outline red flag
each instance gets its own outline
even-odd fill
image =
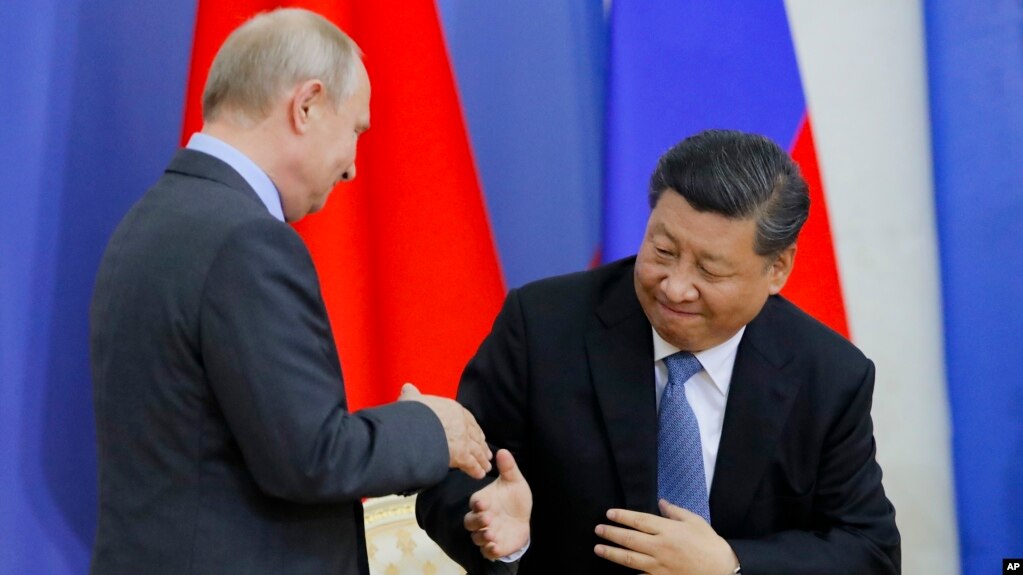
[[[817,160],[810,121],[808,117],[804,117],[791,150],[792,157],[798,163],[809,188],[811,207],[808,219],[800,233],[797,249],[796,264],[784,290],[783,294],[817,319],[848,338],[850,334],[843,299],[824,192]]]
[[[372,1],[344,3],[326,0],[285,3],[255,0],[227,3],[200,0],[186,107],[184,139],[201,127],[201,93],[213,55],[229,33],[252,14],[284,5],[304,7],[322,14],[345,30],[362,48],[372,84],[371,130],[360,139],[357,180],[337,187],[323,212],[309,216],[296,225],[313,255],[341,359],[350,410],[395,400],[403,381],[415,382],[424,392],[453,396],[461,370],[487,332],[504,296],[503,282],[436,9],[431,0],[409,0],[396,6]]]

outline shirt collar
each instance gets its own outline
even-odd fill
[[[192,135],[186,147],[212,156],[226,163],[243,177],[246,182],[251,186],[270,213],[277,219],[283,222],[285,220],[278,190],[267,174],[256,164],[239,150],[219,139],[204,133],[198,132]]]
[[[739,343],[746,329],[744,325],[732,337],[718,345],[693,354],[698,359],[717,389],[727,397]],[[651,328],[653,336],[654,354],[654,362],[659,361],[681,350],[662,338],[655,329]]]

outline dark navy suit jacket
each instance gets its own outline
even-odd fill
[[[519,574],[546,573],[626,574],[628,570],[594,555],[593,548],[600,540],[593,532],[609,508],[617,507],[657,514],[657,434],[652,331],[633,289],[634,257],[590,271],[544,280],[510,292],[490,334],[463,373],[458,396],[479,421],[491,443],[511,449],[534,493],[530,547],[519,564]],[[874,365],[850,343],[778,296],[770,298],[758,316],[748,325],[738,347],[710,496],[711,525],[735,550],[746,574],[839,574],[898,573],[900,566],[900,542],[892,506],[883,492],[869,413],[874,381]],[[462,526],[469,495],[483,484],[451,473],[443,483],[419,495],[418,520],[448,553],[474,574],[491,570]]]

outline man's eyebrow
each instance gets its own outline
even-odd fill
[[[729,263],[729,261],[726,257],[716,253],[708,252],[704,252],[699,254],[699,259],[705,261],[717,263]]]
[[[674,236],[666,227],[663,223],[657,223],[652,227],[651,232],[653,234],[660,234],[665,236],[669,239],[673,241],[677,240]]]

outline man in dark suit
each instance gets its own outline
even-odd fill
[[[900,539],[876,460],[870,413],[874,365],[850,343],[779,296],[793,266],[797,237],[810,208],[806,185],[791,159],[767,138],[736,132],[711,130],[686,139],[663,155],[650,182],[651,215],[638,255],[589,271],[536,282],[510,292],[491,332],[465,370],[458,393],[496,447],[498,476],[479,481],[455,474],[418,497],[419,522],[468,572],[597,573],[777,574],[898,573],[900,568]]]
[[[408,384],[399,402],[350,414],[347,409],[339,362],[313,264],[301,239],[288,224],[322,207],[335,183],[354,178],[357,137],[369,127],[369,82],[355,43],[325,19],[304,10],[278,10],[255,17],[232,33],[214,60],[203,96],[204,128],[172,160],[164,175],[127,214],[110,241],[100,266],[91,311],[92,363],[99,452],[100,512],[92,563],[94,574],[368,574],[360,498],[422,488],[441,479],[450,467],[481,478],[489,468],[490,452],[472,416],[452,400],[422,395]]]

